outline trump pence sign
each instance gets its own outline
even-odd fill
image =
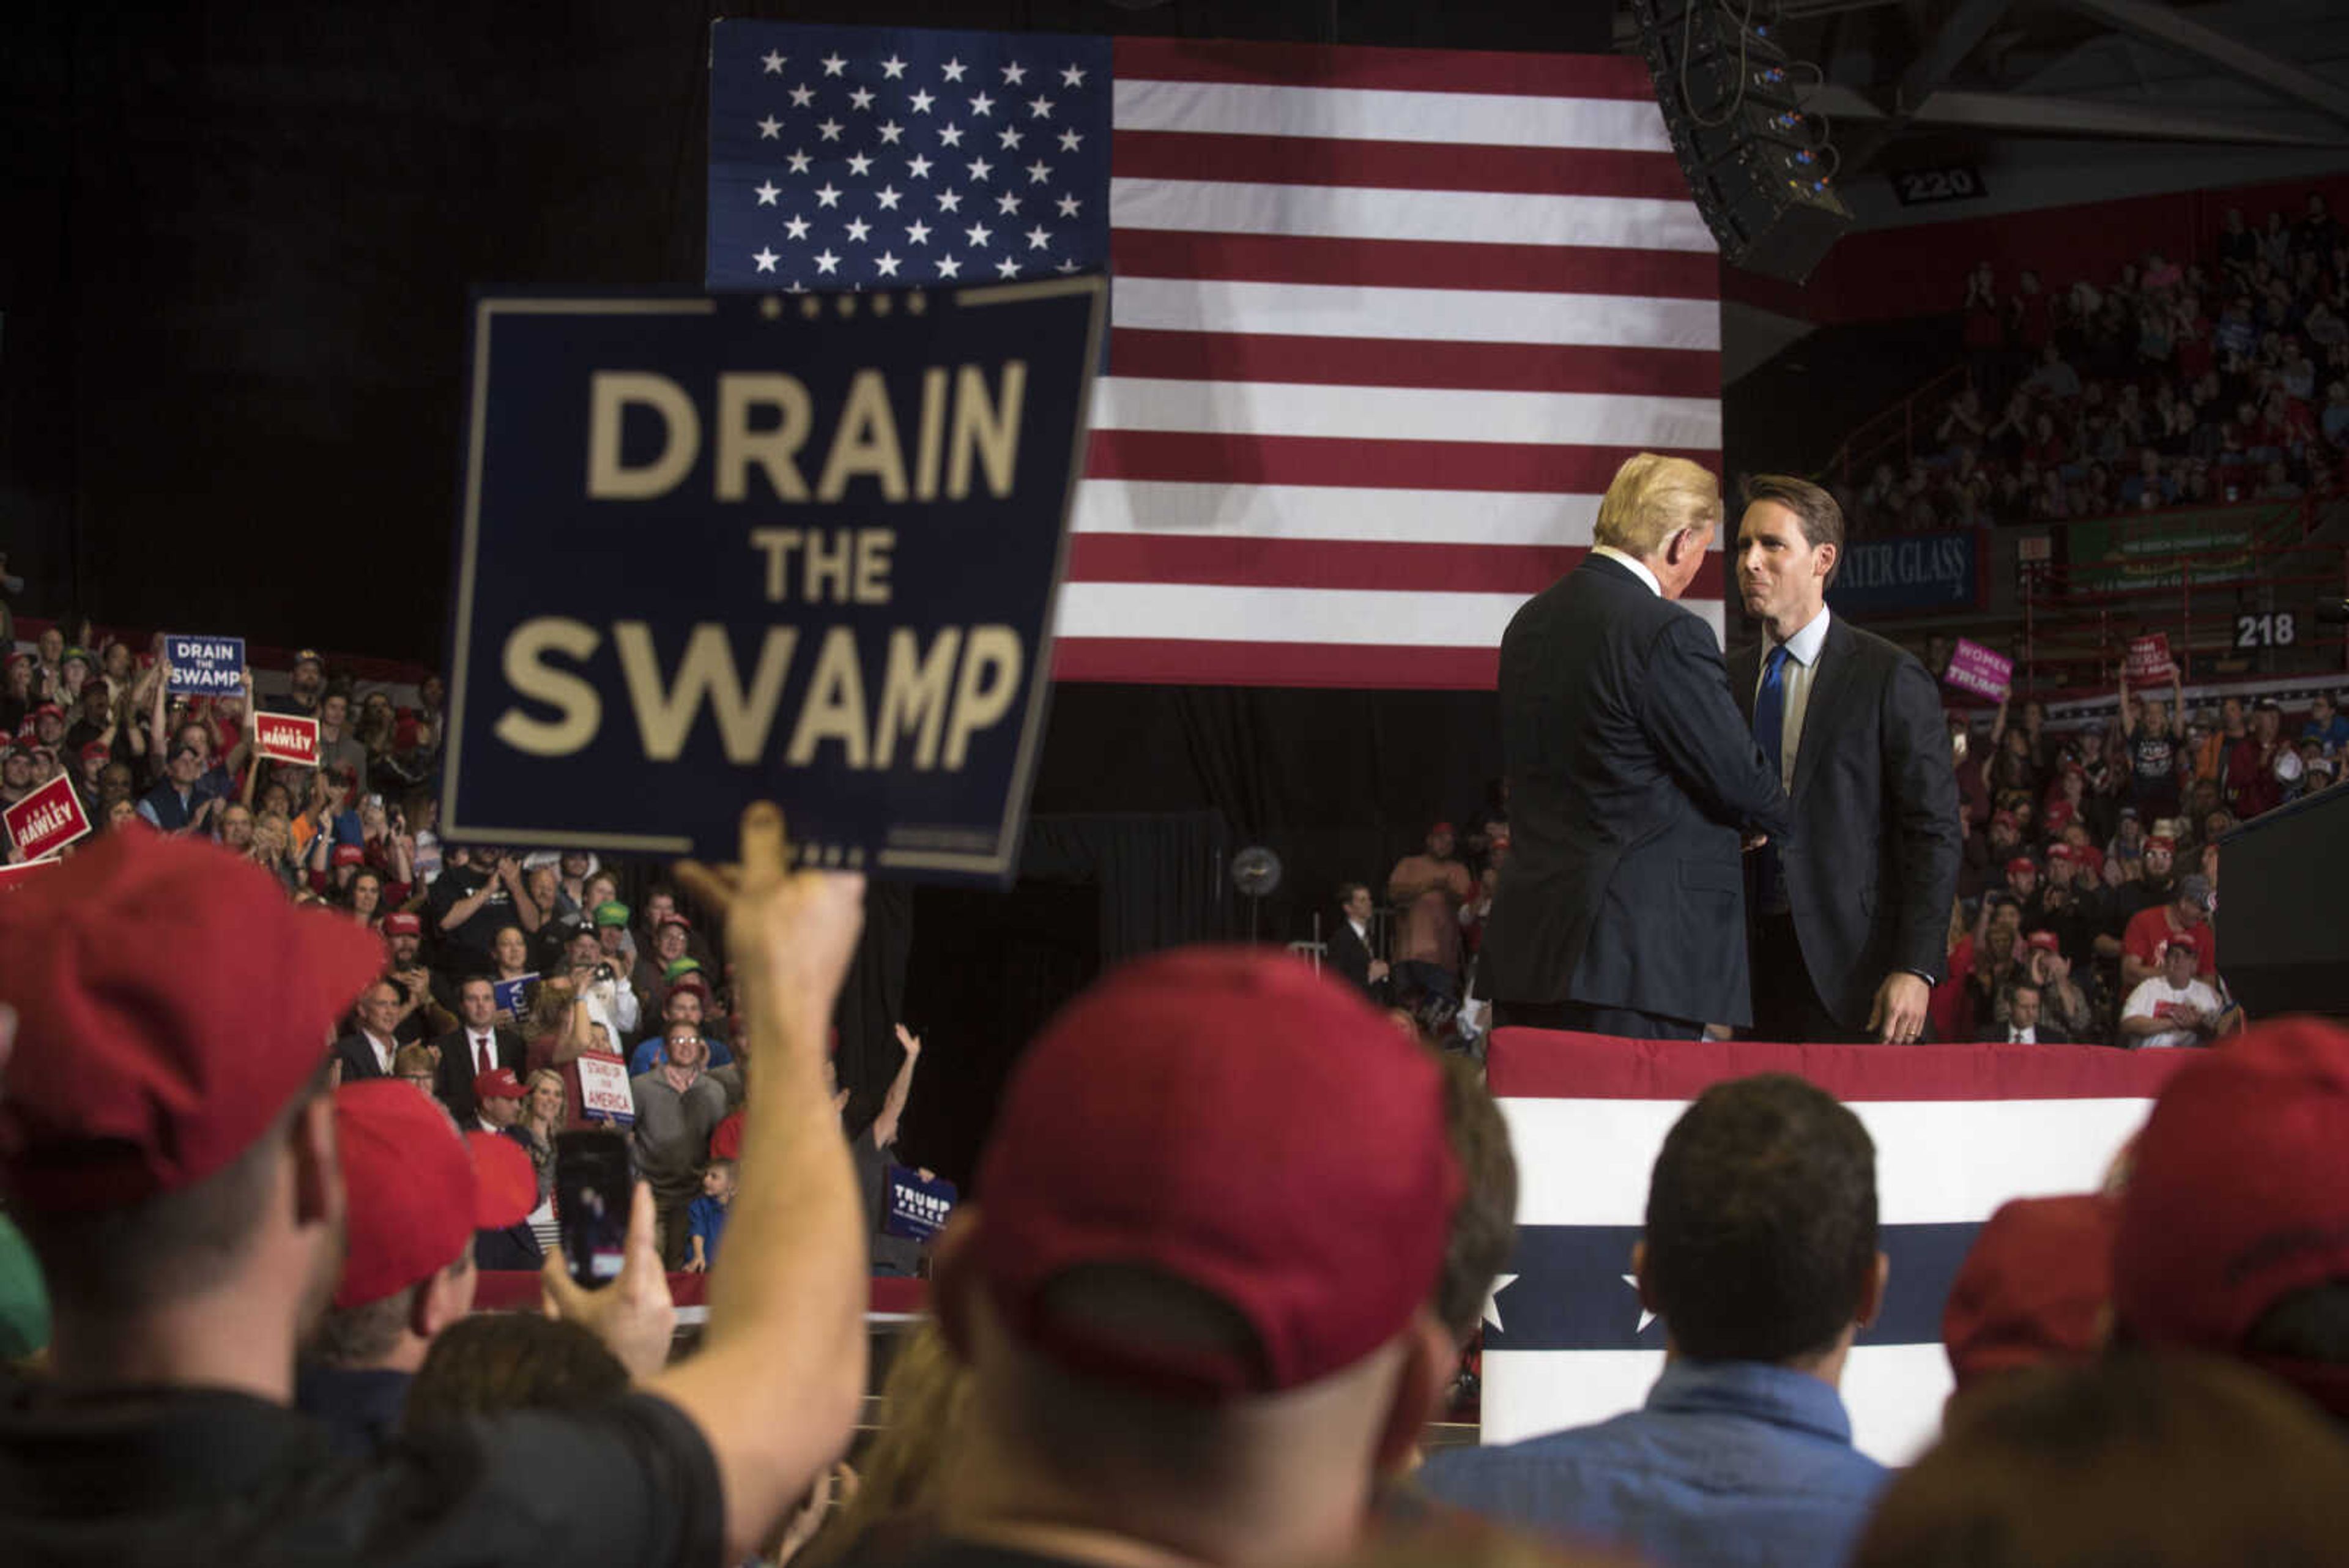
[[[781,804],[802,862],[945,880],[1005,881],[1013,871],[1047,691],[1050,617],[1078,467],[1106,286],[1091,277],[1031,284],[891,294],[591,298],[481,297],[474,306],[463,504],[456,545],[442,834],[449,838],[671,854],[730,852],[742,805],[760,798]]]

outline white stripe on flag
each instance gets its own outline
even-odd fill
[[[1054,630],[1057,637],[1285,643],[1331,643],[1421,647],[1496,647],[1508,620],[1530,595],[1240,587],[1207,585],[1070,581],[1061,586]],[[1723,600],[1681,601],[1722,639],[1724,614]],[[1640,1165],[1638,1179],[1644,1184],[1647,1164]]]
[[[1120,582],[1067,582],[1060,594],[1056,637],[1454,647],[1495,647],[1508,619],[1529,595],[1300,588]]]
[[[1686,202],[1651,199],[1137,179],[1112,177],[1111,222],[1114,228],[1353,238],[1713,252],[1716,244],[1694,205]]]
[[[1299,88],[1269,85],[1184,82],[1120,77],[1114,84],[1113,121],[1117,130],[1288,136],[1345,140],[1671,151],[1661,113],[1653,101],[1403,90]]]
[[[1590,346],[1632,349],[1719,350],[1721,341],[1718,301],[1519,291],[1384,287],[1154,278],[1120,275],[1112,295],[1112,325],[1119,328],[1424,341]]]
[[[1524,443],[1712,450],[1721,445],[1720,403],[1713,400],[1268,382],[1144,379],[1111,376],[1096,382],[1092,410],[1093,430],[1210,432],[1307,438]]]
[[[1850,1102],[1876,1145],[1880,1222],[1886,1225],[1980,1222],[2010,1198],[2088,1191],[2099,1188],[2114,1156],[2144,1122],[2150,1102],[2138,1099]],[[1651,1168],[1667,1131],[1687,1107],[1682,1102],[1511,1097],[1500,1101],[1519,1165],[1519,1225],[1640,1225],[1643,1219]]]
[[[1239,484],[1089,479],[1079,489],[1073,528],[1080,533],[1169,535],[1384,542],[1589,546],[1599,499],[1598,495]],[[1721,531],[1716,529],[1713,548],[1721,548]]]
[[[1571,1427],[1591,1424],[1640,1407],[1664,1365],[1661,1350],[1517,1351],[1489,1349],[1485,1353],[1480,1438],[1487,1445],[1513,1442]],[[1889,1466],[1909,1463],[1934,1439],[1953,1379],[1940,1345],[1857,1345],[1847,1358],[1841,1387],[1858,1449]]]

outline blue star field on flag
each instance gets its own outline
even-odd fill
[[[799,292],[998,282],[1107,270],[1112,49],[1107,37],[720,21],[713,27],[708,286]]]

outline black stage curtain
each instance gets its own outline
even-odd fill
[[[827,22],[1583,52],[1610,49],[1610,7],[1525,0],[1186,0],[1139,9],[1092,0],[582,0],[557,5],[430,0],[376,6],[289,0],[21,0],[0,53],[0,546],[31,586],[18,614],[77,613],[135,627],[212,627],[264,642],[429,661],[440,657],[449,537],[455,510],[465,302],[475,286],[691,286],[700,282],[705,214],[708,28],[712,15]]]

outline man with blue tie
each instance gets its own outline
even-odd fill
[[[1922,1037],[1928,993],[1943,974],[1946,936],[1962,850],[1953,758],[1934,680],[1910,653],[1833,615],[1825,603],[1840,558],[1845,526],[1839,506],[1824,489],[1795,477],[1760,474],[1748,483],[1735,558],[1738,590],[1764,637],[1728,659],[1733,692],[1751,718],[1756,741],[1776,768],[1791,800],[1795,831],[1748,857],[1754,1034],[1771,1040],[1914,1043]]]
[[[1785,831],[1785,794],[1723,688],[1723,665],[1713,628],[1676,603],[1702,570],[1723,512],[1714,476],[1689,460],[1643,452],[1625,461],[1601,502],[1588,558],[1516,611],[1502,640],[1498,691],[1512,840],[1479,954],[1480,989],[1493,1000],[1495,1023],[1647,1039],[1697,1039],[1708,1023],[1743,1024],[1749,1018],[1741,842]]]

